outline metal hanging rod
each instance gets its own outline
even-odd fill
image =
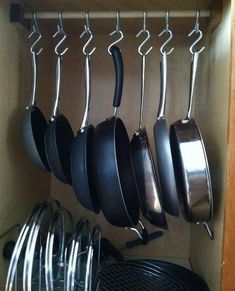
[[[88,16],[92,19],[105,19],[116,18],[116,11],[90,11]],[[170,11],[170,17],[173,18],[184,18],[195,17],[195,10],[179,10],[177,11]],[[143,11],[120,11],[120,18],[142,18],[143,16]],[[84,19],[85,15],[85,12],[80,12],[64,11],[63,14],[63,19]],[[58,12],[37,12],[37,19],[58,19]],[[148,18],[164,18],[166,12],[164,11],[148,11]],[[210,17],[211,15],[211,11],[209,10],[201,10],[200,13],[200,17]],[[32,17],[32,13],[24,13],[24,18],[27,19],[31,19]]]

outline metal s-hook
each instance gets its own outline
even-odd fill
[[[193,29],[188,35],[188,37],[190,37],[194,34],[198,34],[199,35],[198,37],[189,48],[190,52],[193,55],[197,51],[199,55],[205,48],[205,46],[203,46],[200,50],[197,46],[197,45],[201,40],[203,38],[203,34],[201,30],[200,29],[199,22],[200,14],[200,10],[198,9],[197,8],[196,15],[195,25]]]
[[[55,47],[55,53],[59,56],[63,56],[68,50],[68,48],[66,48],[62,51],[59,51],[59,49],[65,40],[66,40],[67,36],[65,32],[63,27],[62,12],[59,12],[58,17],[59,15],[58,20],[59,18],[59,24],[57,26],[57,30],[54,34],[53,37],[54,39],[57,35],[61,35],[62,37],[62,38],[59,42]]]
[[[88,55],[89,56],[93,54],[96,49],[96,47],[95,47],[88,52],[87,49],[88,46],[92,40],[94,36],[93,35],[93,34],[90,29],[89,20],[89,12],[88,10],[85,14],[86,24],[84,26],[84,31],[81,33],[80,38],[82,38],[85,34],[89,36],[89,39],[88,40],[83,47],[83,51],[84,55]]]
[[[119,34],[120,36],[119,38],[108,46],[108,52],[111,56],[111,47],[116,44],[120,42],[124,37],[123,33],[120,28],[120,12],[121,11],[117,10],[116,15],[116,25],[115,30],[110,33],[109,35],[111,36],[115,34]]]
[[[173,33],[172,32],[169,28],[169,13],[170,12],[166,11],[165,18],[165,28],[160,32],[158,36],[160,37],[165,34],[167,33],[169,36],[166,40],[162,45],[160,48],[160,52],[163,54],[166,53],[168,55],[172,53],[174,49],[175,48],[171,48],[168,52],[166,47],[169,42],[170,42],[173,37]]]
[[[142,34],[145,33],[146,35],[146,37],[143,42],[139,45],[138,50],[139,54],[143,56],[143,55],[147,55],[152,49],[153,48],[152,46],[147,50],[143,51],[143,47],[150,38],[151,37],[150,33],[146,28],[146,23],[147,13],[145,9],[143,12],[143,28],[137,33],[136,37],[138,37]]]
[[[32,29],[28,37],[30,39],[33,35],[37,36],[36,40],[34,42],[31,46],[30,48],[30,52],[33,54],[39,55],[43,50],[43,48],[39,48],[37,51],[36,47],[38,43],[42,37],[37,21],[36,13],[33,13],[32,25]]]

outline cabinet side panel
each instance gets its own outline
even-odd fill
[[[42,172],[36,169],[29,159],[27,155],[22,141],[21,126],[22,117],[30,96],[31,78],[31,72],[30,55],[28,51],[28,47],[27,32],[21,28],[9,22],[9,1],[3,0],[0,4],[0,94],[0,151],[1,155],[0,162],[0,235],[17,223],[22,223],[30,212],[33,206],[36,202],[44,199],[49,196],[50,186],[50,174]],[[43,110],[49,107],[47,103],[50,99],[49,84],[49,74],[42,74],[42,70],[48,71],[47,59],[46,52],[40,56],[39,75],[39,100],[38,104]],[[2,255],[2,247],[7,240],[16,238],[17,232],[12,232],[0,240],[0,290],[4,289],[5,280],[8,261],[3,260]]]
[[[228,146],[228,164],[227,168],[228,172],[227,185],[227,196],[225,208],[225,218],[224,237],[223,258],[222,281],[222,290],[229,290],[234,291],[235,289],[234,275],[235,253],[235,194],[235,181],[234,177],[235,169],[235,37],[234,39],[235,31],[235,2],[232,0],[232,25],[231,64],[230,94],[229,126]]]
[[[201,129],[207,151],[211,174],[213,188],[214,202],[214,221],[215,239],[211,242],[203,227],[191,225],[190,260],[194,270],[207,280],[212,291],[220,290],[221,270],[222,252],[224,224],[224,209],[226,189],[227,177],[228,125],[229,88],[230,72],[230,58],[231,18],[230,7],[224,10],[223,20],[213,33],[208,35],[207,44],[207,48],[202,54],[198,78],[195,102],[195,117]]]

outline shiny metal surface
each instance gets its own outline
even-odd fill
[[[34,219],[27,243],[25,254],[23,270],[23,291],[29,291],[34,290],[32,282],[33,277],[33,273],[35,266],[38,271],[38,261],[34,259],[41,249],[44,243],[43,239],[45,235],[45,233],[48,228],[50,220],[53,214],[58,208],[59,204],[54,199],[47,201],[40,210],[38,216]],[[40,284],[40,275],[38,278],[39,280],[37,284]]]
[[[71,242],[69,250],[68,259],[67,278],[66,282],[65,289],[67,291],[83,290],[85,283],[86,270],[86,266],[88,255],[88,249],[91,237],[90,225],[88,221],[83,219],[77,223]]]
[[[168,74],[167,59],[168,55],[172,52],[174,48],[166,48],[166,46],[172,38],[173,34],[169,28],[168,18],[168,14],[166,14],[166,21],[165,28],[159,35],[167,34],[169,35],[167,39],[163,44],[160,49],[162,56],[160,67],[161,86],[160,91],[160,99],[156,122],[155,122],[153,130],[154,134],[155,145],[157,161],[160,185],[162,194],[163,204],[164,210],[169,214],[175,216],[179,215],[178,195],[176,186],[175,175],[174,171],[171,151],[169,139],[168,127],[165,118],[165,113],[167,90],[167,80]]]
[[[134,166],[135,168],[136,180],[140,194],[139,195],[140,204],[143,215],[153,224],[159,227],[163,228],[167,228],[167,225],[165,213],[163,209],[162,202],[161,191],[158,179],[158,176],[155,167],[148,139],[145,128],[135,133],[131,141],[131,145],[133,156]]]
[[[86,273],[84,291],[93,291],[95,287],[95,284],[100,266],[100,262],[101,242],[101,230],[100,228],[97,224],[93,229],[90,243],[88,249],[88,256],[86,266]]]
[[[195,88],[196,75],[197,71],[198,64],[199,52],[195,52],[192,57],[191,69],[190,76],[190,89],[189,102],[188,107],[187,114],[185,119],[187,120],[191,118],[191,115],[194,98]]]
[[[213,213],[213,204],[211,180],[205,148],[200,131],[196,123],[193,119],[188,120],[176,121],[171,127],[172,142],[172,146],[175,164],[175,169],[178,176],[178,184],[183,200],[184,211],[185,219],[190,222],[197,223],[201,223],[211,221]]]
[[[162,56],[162,60],[160,64],[161,74],[161,89],[160,98],[159,107],[157,115],[157,119],[165,118],[165,109],[166,103],[167,85],[167,53],[165,52],[163,52]]]
[[[138,186],[139,198],[141,209],[144,216],[153,224],[159,227],[163,228],[167,228],[167,224],[165,214],[162,207],[161,194],[158,178],[153,160],[150,146],[147,135],[146,129],[142,126],[144,104],[145,90],[145,79],[146,61],[146,57],[150,51],[151,51],[152,47],[144,50],[142,48],[150,38],[150,34],[146,27],[146,12],[144,12],[143,23],[143,27],[137,35],[137,38],[141,33],[146,34],[146,37],[137,49],[141,57],[141,92],[140,109],[138,130],[136,130],[131,141],[131,147],[135,173],[137,186]]]
[[[199,128],[196,123],[191,117],[193,103],[195,92],[195,84],[198,65],[198,59],[200,54],[204,49],[206,47],[198,48],[197,44],[199,43],[203,36],[202,32],[199,28],[199,19],[200,13],[197,9],[196,16],[195,26],[193,29],[188,35],[189,37],[194,34],[199,36],[197,38],[190,47],[189,50],[192,55],[192,59],[190,73],[190,79],[189,102],[186,118],[177,121],[171,126],[170,133],[172,153],[174,160],[175,173],[177,177],[177,183],[181,195],[183,206],[183,214],[188,222],[199,224],[203,224],[210,238],[213,239],[214,235],[212,227],[213,219],[213,201],[211,180],[206,152],[203,140]]]
[[[145,82],[146,62],[146,57],[152,49],[153,47],[143,50],[143,46],[147,43],[151,36],[149,31],[146,28],[146,23],[147,13],[144,9],[143,16],[143,28],[137,33],[136,37],[138,37],[142,34],[144,34],[147,36],[146,37],[139,46],[138,48],[138,52],[141,56],[141,97],[139,117],[139,126],[138,128],[139,132],[142,128],[143,118],[144,104],[145,86]]]
[[[8,272],[5,287],[5,291],[10,291],[14,290],[15,277],[16,277],[17,270],[17,266],[24,246],[26,245],[29,233],[31,230],[33,222],[38,216],[41,208],[43,207],[43,204],[37,204],[34,209],[30,215],[26,220],[21,230],[15,245],[11,258],[8,270]]]
[[[85,84],[86,102],[85,109],[82,123],[81,127],[81,131],[83,131],[86,126],[88,126],[89,111],[90,103],[90,88],[91,84],[90,75],[90,57],[87,53],[85,61]]]
[[[90,63],[90,57],[94,52],[96,48],[97,47],[92,48],[88,53],[87,48],[88,44],[89,45],[93,38],[93,34],[90,29],[89,22],[89,12],[86,12],[86,23],[84,27],[84,30],[80,36],[81,39],[84,35],[90,36],[88,40],[83,47],[83,53],[85,56],[85,90],[86,98],[85,109],[81,127],[81,128],[82,133],[84,129],[87,125],[88,127],[89,109],[90,105],[91,85]]]
[[[56,71],[56,97],[53,109],[53,114],[52,112],[51,120],[53,120],[55,116],[57,116],[60,112],[60,97],[61,77],[61,68],[62,58],[64,54],[68,51],[68,48],[63,49],[65,50],[59,51],[59,49],[65,40],[66,40],[67,36],[64,30],[63,25],[62,17],[62,13],[61,11],[58,15],[59,19],[59,23],[57,26],[57,30],[53,36],[53,38],[57,37],[59,35],[62,37],[55,47],[54,51],[57,56]]]
[[[31,98],[27,107],[26,106],[27,109],[31,107],[30,106],[36,105],[36,96],[37,76],[37,57],[43,50],[43,48],[37,48],[37,44],[38,44],[42,37],[42,35],[39,29],[37,21],[36,15],[37,14],[33,13],[33,17],[32,22],[33,22],[32,29],[28,37],[29,39],[35,36],[37,38],[36,39],[33,43],[30,48],[30,52],[32,56],[32,71],[33,75],[32,82],[32,87]]]
[[[65,281],[64,270],[65,266],[64,263],[66,262],[65,257],[65,249],[67,246],[69,238],[73,231],[73,219],[69,211],[62,207],[57,210],[53,216],[48,230],[45,249],[45,282],[47,291],[53,291],[53,290],[61,287],[61,282]]]

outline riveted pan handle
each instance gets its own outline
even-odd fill
[[[123,82],[123,62],[121,53],[119,47],[115,46],[112,46],[110,49],[113,58],[115,69],[116,78],[115,89],[114,98],[113,100],[114,114],[116,117],[117,111],[117,109],[120,105],[122,96]]]

